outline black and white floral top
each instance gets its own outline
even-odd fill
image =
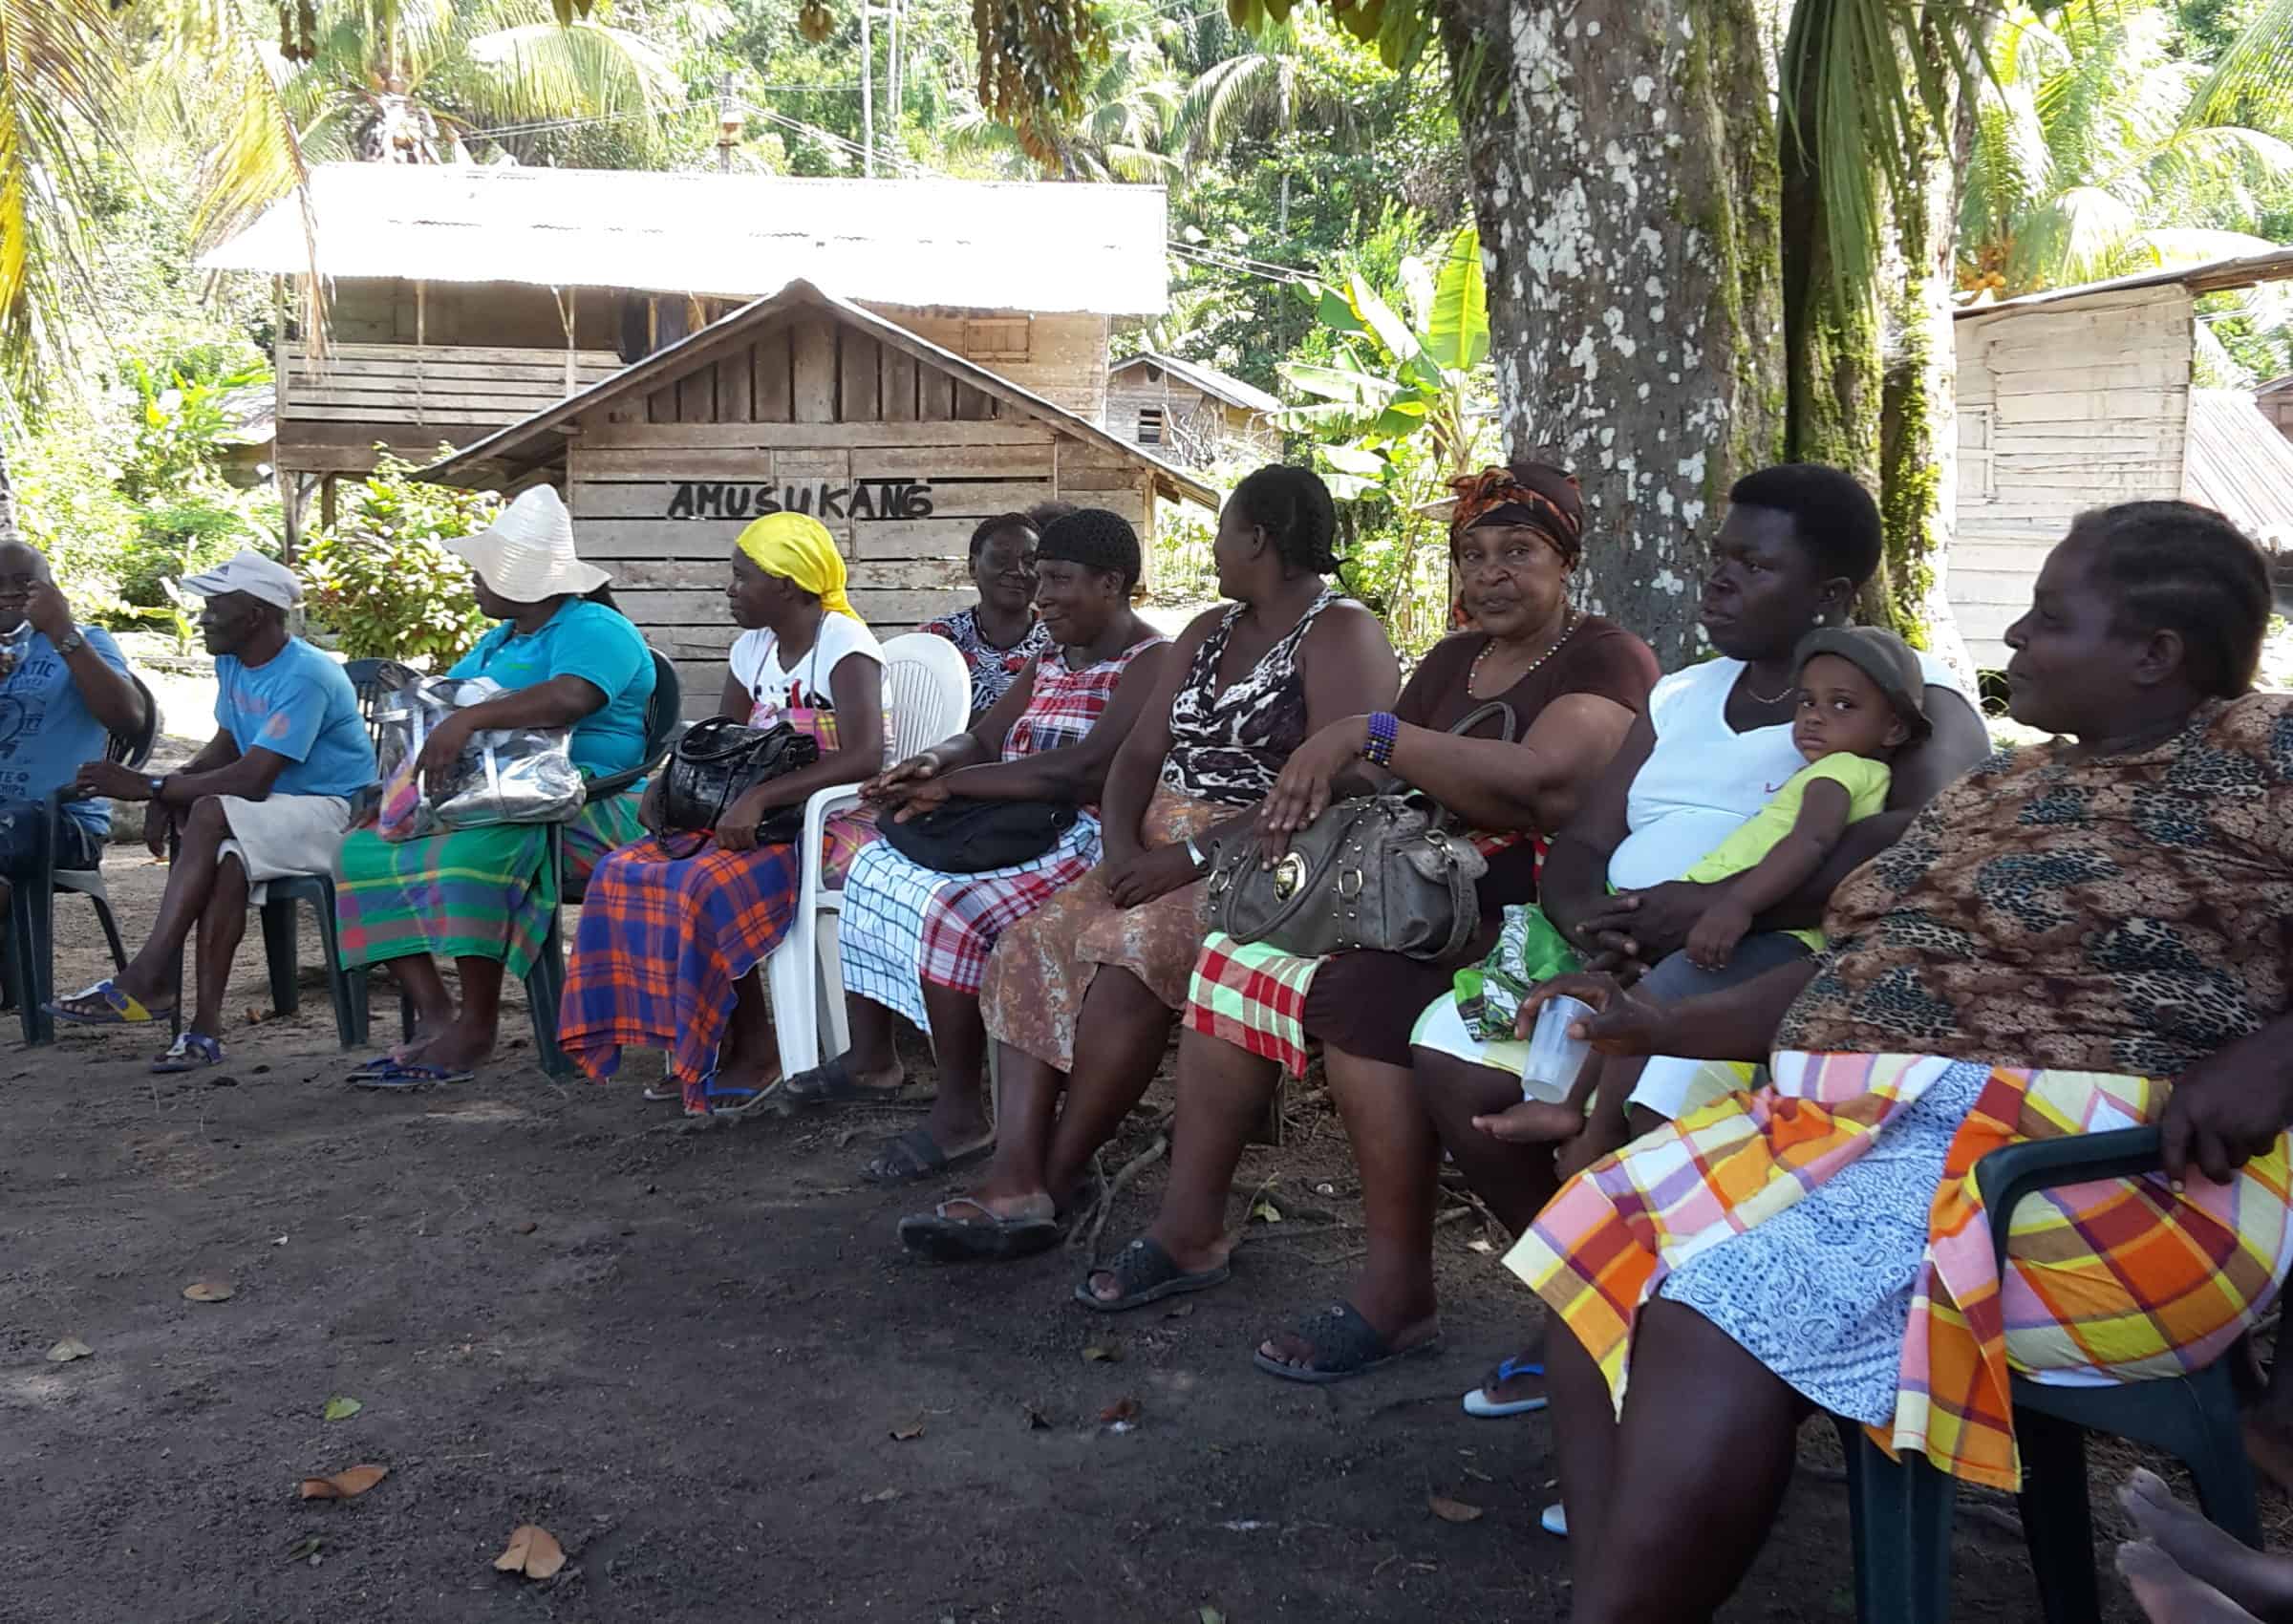
[[[1029,660],[1054,653],[1055,646],[1041,620],[1034,619],[1018,644],[1004,649],[988,642],[977,626],[975,608],[969,608],[921,626],[921,631],[948,639],[962,652],[970,671],[972,694],[971,710],[975,718],[992,707],[1008,690]]]
[[[1286,634],[1264,653],[1251,671],[1220,693],[1214,687],[1232,627],[1246,606],[1234,605],[1194,655],[1186,682],[1173,700],[1169,723],[1172,741],[1162,770],[1162,782],[1189,797],[1240,806],[1261,800],[1271,789],[1287,759],[1305,739],[1307,716],[1306,695],[1297,658],[1298,648],[1320,613],[1339,597],[1327,588]]]

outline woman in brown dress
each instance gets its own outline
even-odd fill
[[[1439,1144],[1411,1078],[1410,1027],[1424,1006],[1448,989],[1455,970],[1487,955],[1508,905],[1534,901],[1542,832],[1560,828],[1643,707],[1659,667],[1641,639],[1569,602],[1570,576],[1582,556],[1582,502],[1574,478],[1555,466],[1522,462],[1461,481],[1450,543],[1466,612],[1477,630],[1450,636],[1429,652],[1401,696],[1388,785],[1425,790],[1472,826],[1490,866],[1479,885],[1481,931],[1457,956],[1431,962],[1367,951],[1309,961],[1212,934],[1203,945],[1181,1036],[1172,1174],[1154,1225],[1077,1291],[1084,1306],[1111,1312],[1226,1277],[1227,1196],[1249,1132],[1262,1118],[1283,1069],[1303,1073],[1307,1041],[1320,1042],[1328,1081],[1361,1165],[1369,1242],[1362,1271],[1347,1301],[1259,1347],[1259,1368],[1291,1379],[1328,1381],[1434,1345],[1436,1324],[1431,1236]],[[1354,714],[1318,735],[1294,754],[1263,813],[1282,831],[1303,827],[1366,746],[1369,716]],[[1496,716],[1457,737],[1449,729],[1492,701],[1512,711],[1517,743],[1492,736]]]
[[[1203,880],[1219,842],[1250,838],[1257,808],[1297,746],[1341,716],[1391,700],[1399,682],[1394,654],[1374,613],[1329,589],[1335,513],[1328,491],[1310,471],[1275,464],[1246,477],[1226,504],[1212,552],[1221,589],[1235,602],[1199,615],[1181,636],[1139,727],[1125,743],[1106,779],[1103,865],[998,940],[981,992],[988,1032],[998,1043],[999,1107],[996,1159],[981,1188],[901,1222],[903,1243],[940,1260],[1018,1257],[1057,1244],[1061,1213],[1077,1192],[1093,1157],[1143,1095],[1159,1062],[1204,932]]]

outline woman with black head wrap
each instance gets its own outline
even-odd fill
[[[930,868],[882,840],[862,850],[844,887],[839,940],[850,1044],[846,1053],[784,1084],[784,1097],[803,1104],[888,1099],[906,1081],[893,1044],[893,1015],[906,1016],[931,1037],[937,1072],[937,1097],[927,1122],[887,1142],[862,1173],[873,1183],[900,1183],[930,1176],[983,1152],[993,1140],[982,1089],[986,1038],[978,999],[981,974],[998,935],[1094,867],[1103,850],[1099,821],[1092,812],[1116,752],[1159,679],[1168,641],[1133,612],[1130,600],[1143,569],[1140,542],[1130,523],[1106,510],[1073,510],[1046,524],[1036,558],[1035,606],[1056,652],[1028,664],[1003,696],[968,730],[891,768],[864,787],[863,795],[894,822],[905,822],[958,798],[1082,806],[1076,822],[1039,858],[978,872],[951,875]]]
[[[1259,804],[1298,745],[1340,717],[1390,700],[1399,683],[1394,654],[1374,613],[1329,589],[1336,511],[1326,488],[1309,470],[1275,465],[1247,476],[1225,505],[1212,552],[1221,590],[1235,602],[1198,616],[1180,637],[1154,694],[1107,775],[1104,864],[999,938],[981,991],[988,1031],[998,1041],[1001,1103],[995,1164],[980,1189],[901,1223],[902,1241],[925,1254],[948,1260],[1018,1257],[1054,1245],[1093,1157],[1138,1101],[1158,1067],[1205,929],[1203,882],[1218,842],[1250,838]]]

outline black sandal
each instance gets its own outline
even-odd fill
[[[905,1085],[880,1088],[862,1085],[853,1078],[841,1056],[782,1080],[776,1092],[780,1098],[798,1107],[811,1107],[825,1104],[897,1100]]]
[[[899,1221],[898,1237],[907,1248],[937,1262],[1007,1261],[1034,1255],[1056,1247],[1064,1235],[1064,1226],[1058,1217],[1005,1217],[993,1213],[968,1195],[938,1204],[932,1214],[911,1214]],[[947,1207],[960,1204],[972,1207],[978,1216],[962,1218],[950,1215]]]
[[[1254,1353],[1254,1363],[1267,1374],[1287,1380],[1310,1384],[1328,1384],[1348,1379],[1400,1360],[1439,1352],[1444,1341],[1438,1333],[1418,1343],[1397,1349],[1350,1303],[1340,1302],[1293,1329],[1291,1334],[1315,1351],[1312,1364],[1298,1365],[1273,1358],[1260,1350]]]
[[[860,1176],[868,1183],[880,1186],[895,1186],[920,1182],[954,1170],[981,1159],[994,1148],[992,1136],[950,1155],[924,1126],[917,1126],[886,1141],[873,1161],[862,1169]]]
[[[1231,1277],[1231,1267],[1223,1262],[1209,1270],[1189,1272],[1181,1270],[1167,1250],[1149,1236],[1140,1236],[1128,1244],[1107,1265],[1092,1270],[1075,1289],[1076,1301],[1098,1313],[1116,1313],[1137,1308],[1172,1295],[1209,1289],[1223,1283]],[[1091,1277],[1101,1272],[1112,1275],[1122,1293],[1112,1299],[1099,1297],[1091,1289]]]

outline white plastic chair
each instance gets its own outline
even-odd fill
[[[766,978],[783,1076],[792,1076],[820,1064],[823,1021],[839,1055],[849,1043],[841,975],[838,924],[842,892],[823,886],[819,864],[827,816],[860,803],[856,785],[820,789],[808,800],[799,851],[803,860],[797,910],[789,933],[765,961]],[[891,730],[890,761],[902,760],[959,732],[969,717],[971,690],[968,664],[953,643],[936,635],[911,632],[884,644],[883,694]]]

